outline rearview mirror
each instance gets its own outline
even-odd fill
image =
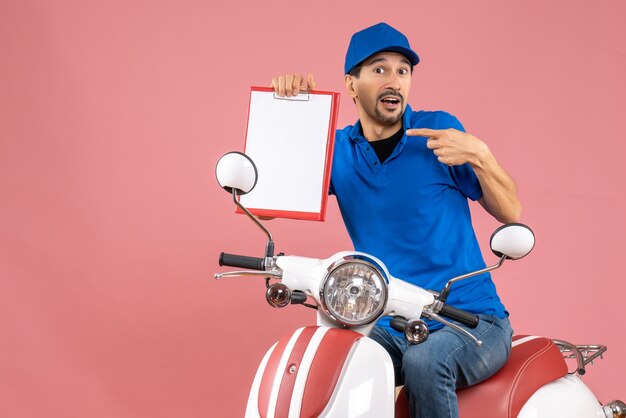
[[[505,256],[508,259],[516,260],[525,256],[531,252],[535,243],[535,237],[533,232],[528,226],[518,223],[512,223],[501,226],[493,233],[490,240],[490,246],[492,251],[499,257]]]
[[[221,187],[232,194],[234,189],[238,195],[243,195],[249,193],[256,185],[258,178],[257,168],[251,158],[244,154],[239,152],[229,152],[221,157],[218,161],[216,167],[216,174],[217,180]]]

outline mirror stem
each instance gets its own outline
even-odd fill
[[[438,298],[441,302],[445,302],[449,294],[451,285],[457,281],[465,279],[481,274],[494,270],[500,267],[507,258],[504,254],[500,259],[499,262],[493,265],[477,271],[456,277],[448,281],[444,288],[441,292]]]
[[[233,200],[236,205],[266,234],[268,238],[268,242],[266,245],[266,252],[265,257],[273,257],[274,253],[274,244],[273,239],[271,234],[260,222],[256,217],[252,214],[238,201],[237,196],[237,191],[233,188],[232,190]]]

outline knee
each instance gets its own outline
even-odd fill
[[[414,346],[405,351],[402,364],[402,373],[405,384],[412,386],[412,382],[429,382],[438,381],[453,378],[453,374],[449,366],[446,361],[446,357],[439,353],[428,350],[420,350],[418,346]]]

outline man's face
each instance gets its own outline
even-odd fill
[[[399,53],[389,52],[384,52],[373,55],[363,62],[359,77],[346,76],[347,89],[354,99],[360,111],[360,117],[374,123],[384,126],[391,126],[400,121],[407,103],[411,82],[411,64],[405,56]]]

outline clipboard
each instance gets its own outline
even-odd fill
[[[240,202],[255,215],[259,216],[324,221],[328,197],[337,116],[339,107],[339,93],[322,91],[309,91],[290,98],[277,96],[272,88],[260,87],[251,87],[246,136],[244,151],[255,163],[258,173],[258,181],[254,189],[249,193],[240,197]]]

